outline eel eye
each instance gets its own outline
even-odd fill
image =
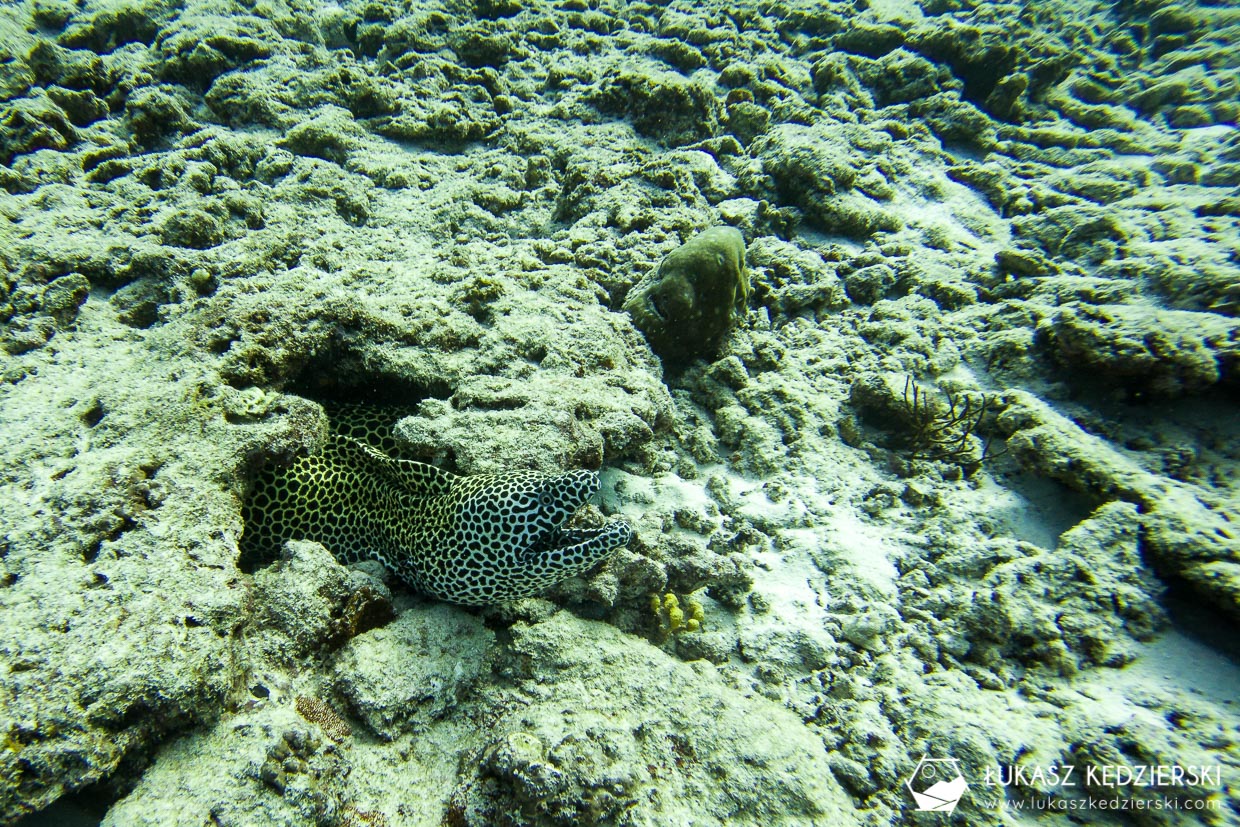
[[[543,507],[549,507],[553,505],[555,501],[555,497],[552,491],[545,489],[540,492],[538,499],[539,505]]]

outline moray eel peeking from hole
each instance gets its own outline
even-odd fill
[[[538,595],[558,581],[589,570],[631,539],[632,529],[624,521],[613,521],[597,529],[565,529],[564,524],[600,488],[597,474],[583,470],[551,475],[527,471],[461,477],[423,463],[391,457],[400,451],[390,428],[402,413],[394,409],[355,405],[327,406],[332,432],[320,453],[299,458],[290,466],[265,468],[243,508],[242,567],[276,559],[285,540],[310,540],[322,543],[344,565],[375,559],[415,589],[448,601],[470,605],[486,605]]]

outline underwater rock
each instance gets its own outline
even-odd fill
[[[1240,363],[1240,324],[1220,314],[1177,310],[1157,310],[1125,305],[1092,306],[1074,303],[1058,309],[1052,318],[1039,329],[1055,361],[1068,370],[1080,370],[1092,382],[1116,383],[1137,394],[1171,398],[1202,391],[1232,378],[1236,365]]]
[[[281,560],[271,567],[256,572],[254,579],[259,626],[254,634],[260,645],[274,661],[290,660],[321,648],[341,645],[356,635],[387,623],[393,616],[390,594],[384,585],[355,569],[343,567],[322,544],[293,540],[284,546]]]
[[[745,267],[745,243],[740,231],[730,227],[715,227],[704,231],[670,253],[653,273],[645,277],[630,292],[624,306],[655,352],[667,363],[682,364],[695,358],[714,354],[732,322],[734,309],[742,309],[751,292],[750,280]]]
[[[357,824],[355,807],[341,799],[356,797],[343,788],[352,768],[344,756],[351,753],[336,746],[334,736],[347,738],[345,724],[325,701],[299,695],[297,700],[278,703],[265,699],[214,725],[196,731],[169,744],[131,792],[113,806],[100,823],[104,827],[150,827],[199,823],[293,825],[332,823]]]
[[[638,134],[657,140],[671,148],[707,139],[718,130],[718,105],[708,90],[695,81],[650,65],[642,68],[628,68],[610,73],[601,79],[589,100],[601,113],[627,117]]]
[[[768,236],[755,239],[748,249],[747,259],[751,268],[763,274],[760,281],[767,291],[765,297],[759,291],[759,301],[777,312],[792,316],[807,309],[836,311],[848,306],[849,299],[838,273],[838,268],[825,261],[819,251],[799,249],[796,245]]]
[[[796,124],[775,126],[752,142],[750,149],[760,163],[741,176],[742,186],[751,186],[760,191],[769,190],[770,200],[780,204],[791,204],[800,210],[806,224],[821,232],[861,240],[876,233],[896,231],[903,223],[895,211],[879,203],[890,201],[895,194],[888,176],[873,159],[890,145],[891,136],[859,126],[834,124],[809,127]]]
[[[608,387],[592,378],[574,383],[575,387],[541,378],[518,382],[500,377],[469,377],[462,382],[450,405],[439,400],[427,400],[418,407],[416,416],[401,420],[395,432],[415,455],[437,465],[449,459],[464,473],[495,473],[521,467],[555,474],[565,468],[600,466],[604,457],[634,454],[653,437],[655,426],[666,417],[667,404],[653,395],[607,395]],[[586,427],[571,414],[554,406],[568,399],[592,427]],[[486,428],[485,438],[479,438],[482,427]]]
[[[17,156],[43,149],[66,150],[78,140],[77,133],[65,112],[48,98],[26,98],[7,104],[0,111],[0,159],[7,165]]]
[[[1133,641],[1149,641],[1166,623],[1157,600],[1162,588],[1151,572],[1140,565],[1139,535],[1142,525],[1136,504],[1113,501],[1100,506],[1093,514],[1062,534],[1053,552],[1023,543],[994,542],[988,552],[998,562],[985,573],[974,602],[957,623],[969,637],[968,658],[981,664],[1020,663],[1029,668],[1037,665],[1066,676],[1095,665],[1121,666],[1134,660],[1139,650]]]
[[[355,712],[381,738],[392,739],[407,731],[422,731],[449,712],[487,670],[495,636],[481,620],[457,608],[439,604],[407,611],[391,624],[359,636],[344,647],[336,663],[336,686]]]
[[[1177,578],[1188,584],[1199,596],[1235,617],[1240,617],[1240,550],[1230,531],[1235,519],[1230,506],[1213,491],[1146,471],[1139,464],[1027,393],[1016,391],[1007,393],[1008,406],[998,418],[999,429],[1013,431],[1005,443],[1009,452],[1028,472],[1054,479],[1082,493],[1101,505],[1118,499],[1138,505],[1144,553],[1160,576]]]
[[[804,727],[795,714],[763,698],[734,693],[721,671],[706,662],[683,663],[603,623],[583,620],[561,611],[543,623],[512,625],[511,664],[520,688],[520,705],[494,724],[481,760],[464,765],[452,800],[473,817],[467,823],[505,823],[504,813],[523,812],[522,824],[614,823],[778,824],[793,825],[860,823],[853,803],[831,773],[822,741]]]

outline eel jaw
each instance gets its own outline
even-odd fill
[[[632,537],[632,528],[624,521],[612,521],[599,528],[587,529],[567,529],[557,526],[546,532],[525,550],[527,555],[540,554],[552,551],[574,552],[588,548],[604,548],[608,551],[627,544]]]

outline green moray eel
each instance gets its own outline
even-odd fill
[[[290,466],[265,468],[242,509],[246,529],[241,541],[242,567],[277,557],[285,540],[312,540],[324,544],[342,564],[375,559],[415,589],[444,600],[469,605],[486,605],[537,595],[561,579],[586,572],[631,539],[632,529],[624,521],[613,521],[597,529],[566,529],[563,525],[600,488],[597,474],[583,470],[551,475],[526,471],[461,477],[423,463],[392,457],[400,452],[389,426],[401,415],[390,409],[351,405],[328,407],[332,430],[321,452],[297,459]]]

